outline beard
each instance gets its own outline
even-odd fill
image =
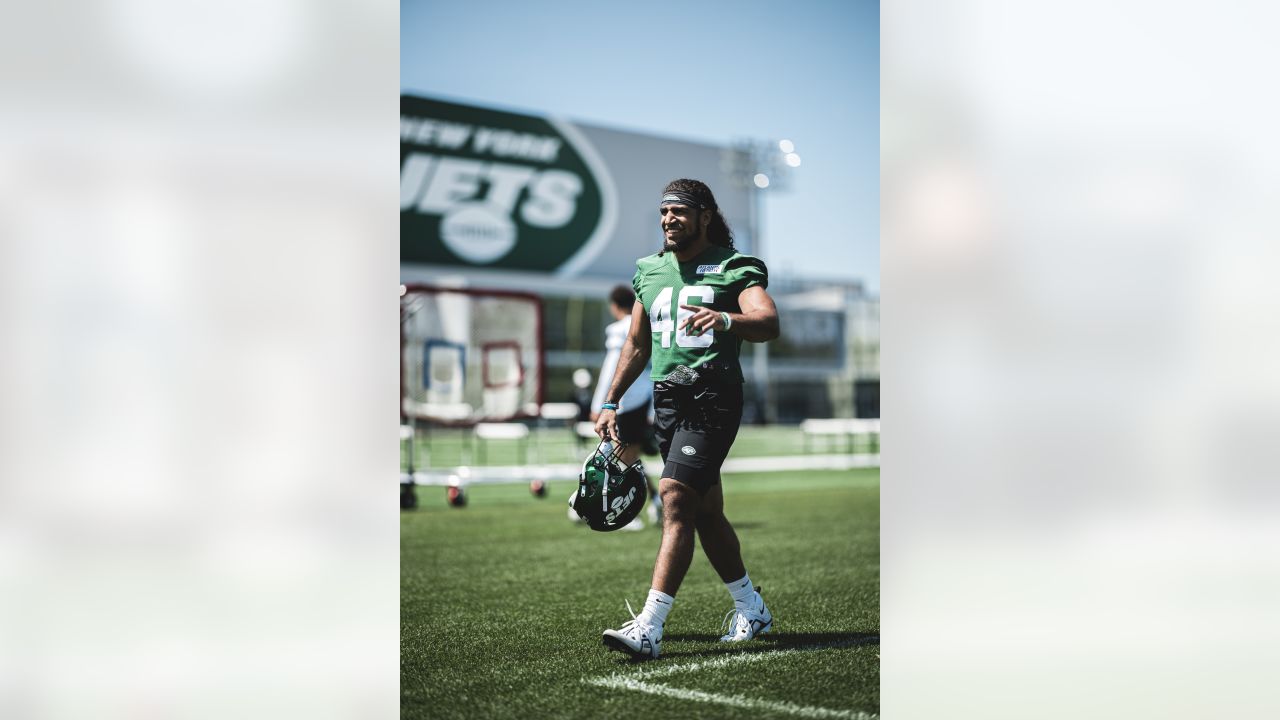
[[[691,245],[696,238],[692,233],[684,232],[671,238],[664,238],[664,250],[668,252],[679,251],[683,250]]]

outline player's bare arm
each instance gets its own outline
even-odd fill
[[[694,311],[681,327],[688,327],[695,335],[711,330],[719,332],[730,331],[750,342],[767,342],[779,337],[780,325],[777,310],[773,300],[761,286],[752,286],[742,291],[739,296],[740,313],[723,313],[704,306],[680,305],[683,309]],[[729,318],[726,324],[725,314]]]
[[[639,301],[633,305],[631,324],[626,341],[622,348],[611,386],[605,398],[607,402],[616,402],[632,384],[648,364],[651,351],[651,335],[648,315]],[[600,409],[596,422],[595,431],[602,439],[606,437],[618,441],[615,410]]]

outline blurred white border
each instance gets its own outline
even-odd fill
[[[16,8],[0,29],[4,105],[0,112],[0,294],[0,715],[7,718],[258,717],[394,717],[398,712],[398,515],[386,481],[395,474],[396,328],[391,319],[398,281],[398,228],[393,207],[398,81],[398,6],[387,2],[309,4],[293,0],[169,3],[152,0],[114,0],[71,10],[56,4]]]
[[[883,328],[885,460],[882,496],[885,718],[1276,717],[1280,651],[1280,493],[1275,434],[1280,418],[1280,292],[1274,180],[1280,159],[1272,76],[1280,58],[1272,33],[1280,12],[1266,3],[945,3],[910,0],[886,4],[882,17]]]

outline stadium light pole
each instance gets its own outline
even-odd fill
[[[757,343],[753,349],[753,375],[759,394],[758,412],[760,424],[767,424],[777,417],[773,394],[769,384],[768,361],[769,348],[767,343]],[[753,240],[752,254],[758,257],[764,257],[763,228],[763,199],[762,194],[769,184],[768,175],[759,172],[754,174],[749,191],[754,236]]]
[[[777,141],[743,140],[734,144],[734,175],[748,191],[749,214],[752,227],[751,254],[764,258],[763,199],[765,191],[775,192],[789,190],[791,171],[800,166],[801,160],[792,141],[785,139]],[[775,397],[769,386],[769,350],[767,342],[753,345],[752,373],[759,393],[758,411],[762,422],[768,422],[777,417]]]

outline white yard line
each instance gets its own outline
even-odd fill
[[[414,472],[414,483],[420,485],[445,485],[460,481],[465,484],[496,484],[524,482],[536,479],[548,480],[575,480],[581,470],[581,464],[551,464],[523,466],[473,466]],[[844,470],[880,466],[880,455],[805,455],[728,459],[722,467],[722,472],[773,472],[803,470]],[[663,468],[659,462],[645,464],[650,475],[656,478]]]
[[[878,636],[816,644],[781,650],[773,650],[753,653],[747,652],[729,653],[712,659],[683,664],[669,664],[650,670],[641,669],[629,675],[633,679],[648,680],[706,668],[716,669],[739,663],[750,663],[819,650],[850,647],[878,642]]]
[[[749,698],[737,695],[723,695],[672,687],[630,679],[613,677],[587,680],[590,684],[616,690],[629,690],[654,695],[689,701],[722,705],[756,711],[769,711],[811,718],[839,718],[845,720],[878,720],[879,715],[845,710],[836,710]]]
[[[845,720],[879,720],[877,714],[846,710],[837,710],[750,698],[739,695],[725,695],[672,687],[647,681],[697,670],[720,668],[735,664],[759,662],[810,651],[866,644],[879,637],[818,644],[797,648],[756,653],[735,653],[708,660],[668,665],[651,670],[641,670],[628,674],[616,674],[604,677],[584,679],[586,683],[611,689],[627,690],[688,701],[722,705],[750,710],[767,711],[809,718],[839,718]]]

